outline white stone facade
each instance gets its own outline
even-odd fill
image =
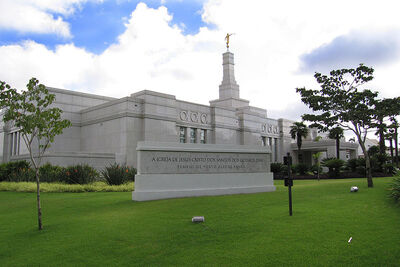
[[[115,162],[137,167],[137,155],[136,150],[138,142],[143,141],[169,142],[176,143],[221,144],[255,146],[269,146],[272,153],[271,162],[281,162],[283,155],[289,152],[293,154],[296,149],[289,134],[290,128],[293,122],[285,119],[272,119],[267,117],[267,110],[250,106],[248,101],[240,98],[238,85],[234,75],[234,55],[230,52],[225,52],[223,56],[223,78],[219,90],[219,99],[210,101],[210,105],[204,105],[178,100],[175,96],[146,90],[119,99],[53,88],[48,88],[50,92],[56,95],[56,101],[54,105],[63,110],[63,117],[69,119],[72,123],[72,127],[65,129],[63,134],[56,137],[55,141],[46,155],[45,160],[55,164],[64,165],[80,163],[87,163],[97,168],[101,168],[110,163]],[[21,159],[29,159],[22,138],[18,135],[18,130],[9,125],[0,124],[0,150],[2,162]]]

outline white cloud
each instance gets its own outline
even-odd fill
[[[55,51],[48,50],[45,46],[31,41],[27,41],[19,45],[12,45],[0,47],[0,57],[3,61],[0,67],[1,79],[10,83],[13,87],[23,89],[30,77],[36,77],[42,82],[49,86],[58,86],[67,88],[71,85],[79,85],[79,89],[84,89],[86,84],[86,75],[91,73],[94,68],[94,56],[83,49],[78,48],[71,44],[56,47]]]
[[[54,34],[66,38],[72,37],[69,24],[63,20],[63,18],[59,15],[67,16],[75,12],[76,8],[80,8],[81,4],[90,0],[2,0],[0,3],[0,10],[2,10],[0,18],[0,28],[17,31],[23,33]],[[91,0],[96,2],[102,2],[102,0]]]
[[[292,108],[301,106],[300,99],[294,88],[303,86],[310,87],[316,85],[312,74],[299,73],[300,56],[353,31],[370,29],[371,35],[375,32],[384,29],[400,27],[396,12],[397,1],[388,1],[384,4],[371,1],[363,1],[361,6],[358,1],[337,1],[332,7],[317,1],[247,1],[211,0],[204,4],[203,20],[214,25],[212,29],[203,26],[197,34],[185,36],[178,25],[171,25],[172,18],[165,6],[155,9],[148,8],[145,4],[139,4],[126,21],[126,31],[118,37],[118,42],[111,45],[101,55],[94,55],[71,44],[58,46],[53,52],[42,45],[32,42],[0,47],[0,57],[3,61],[0,65],[1,80],[5,80],[15,87],[23,88],[32,75],[48,86],[71,89],[118,97],[123,97],[140,90],[147,89],[172,94],[180,99],[205,104],[210,100],[218,98],[218,86],[222,79],[222,54],[225,50],[224,37],[227,32],[235,32],[231,39],[230,50],[235,53],[235,68],[236,79],[240,86],[241,97],[250,100],[251,105],[271,110],[272,118],[283,117],[294,119],[301,114]],[[392,97],[399,94],[395,78],[400,68],[400,63],[393,62],[376,66],[375,80],[370,85],[380,91],[383,97]],[[69,8],[79,8],[79,0],[53,5],[42,1],[39,10],[51,10],[66,14],[74,11]]]

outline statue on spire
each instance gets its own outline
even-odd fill
[[[235,33],[228,34],[230,33],[227,33],[225,38],[226,42],[226,46],[228,51],[229,49],[229,42],[230,36],[231,36]]]

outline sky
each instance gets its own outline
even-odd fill
[[[293,0],[278,1],[262,0],[151,0],[147,1],[125,0],[0,0],[0,79],[15,88],[23,89],[30,78],[34,77],[47,86],[120,98],[145,89],[175,95],[177,99],[208,105],[210,100],[218,99],[218,87],[222,80],[222,55],[226,50],[225,33],[235,33],[230,39],[230,50],[235,56],[235,76],[240,88],[240,98],[250,100],[250,105],[266,109],[269,117],[299,120],[302,113],[309,112],[295,91],[296,87],[318,88],[313,76],[315,72],[327,73],[331,70],[341,68],[355,68],[361,63],[374,68],[374,80],[367,84],[367,88],[378,91],[381,98],[399,97],[400,87],[397,80],[400,70],[400,20],[398,16],[400,5],[399,0],[345,0],[328,1],[312,0],[297,1]]]

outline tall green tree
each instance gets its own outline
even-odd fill
[[[0,108],[5,110],[3,118],[4,122],[11,122],[19,131],[29,152],[30,159],[35,171],[37,190],[37,198],[38,226],[39,230],[43,230],[40,196],[40,176],[39,169],[41,165],[41,161],[44,154],[54,140],[55,136],[61,134],[63,130],[71,125],[70,121],[61,118],[62,111],[58,108],[51,106],[55,99],[55,95],[49,93],[45,86],[36,79],[32,78],[27,85],[27,90],[19,92],[0,80]]]
[[[390,141],[389,142],[390,151],[391,157],[391,162],[394,166],[395,162],[394,160],[393,145],[394,133],[394,129],[389,129],[389,130],[385,135],[386,140]]]
[[[336,155],[337,159],[340,159],[340,139],[344,137],[344,129],[339,126],[332,128],[329,131],[328,137],[331,139],[337,140],[336,141]]]
[[[393,118],[392,121],[392,126],[394,130],[393,137],[394,142],[395,146],[395,159],[397,168],[399,168],[399,156],[398,151],[399,153],[398,143],[399,145],[398,138],[398,132],[399,124],[395,118]]]
[[[398,138],[398,129],[399,127],[398,116],[400,116],[400,97],[396,97],[388,100],[388,105],[390,108],[389,117],[391,124],[387,127],[394,130],[393,134],[393,138],[395,147],[395,152],[396,158],[395,156],[396,161],[396,165],[399,169],[399,156],[398,151],[399,153],[398,143],[399,145]]]
[[[301,96],[302,101],[316,113],[312,114],[305,114],[301,117],[305,120],[313,122],[312,126],[316,126],[325,131],[333,127],[339,126],[347,130],[351,130],[356,136],[365,158],[367,179],[368,187],[373,187],[371,164],[365,143],[366,138],[369,131],[374,128],[374,122],[376,124],[375,109],[378,93],[367,89],[359,90],[360,86],[365,84],[373,79],[373,68],[368,67],[361,64],[355,69],[343,69],[331,71],[329,75],[324,75],[318,72],[314,76],[321,88],[315,89],[297,88],[296,90]]]
[[[294,122],[292,126],[290,127],[291,129],[290,131],[291,137],[297,141],[298,153],[298,159],[299,163],[302,163],[301,153],[302,139],[307,137],[309,130],[307,126],[302,122]]]
[[[385,139],[385,135],[389,128],[394,128],[397,122],[396,117],[400,115],[400,96],[395,98],[388,98],[382,99],[377,101],[375,110],[376,120],[377,121],[376,125],[377,131],[375,134],[379,136],[379,145],[381,154],[385,154],[386,152]]]

